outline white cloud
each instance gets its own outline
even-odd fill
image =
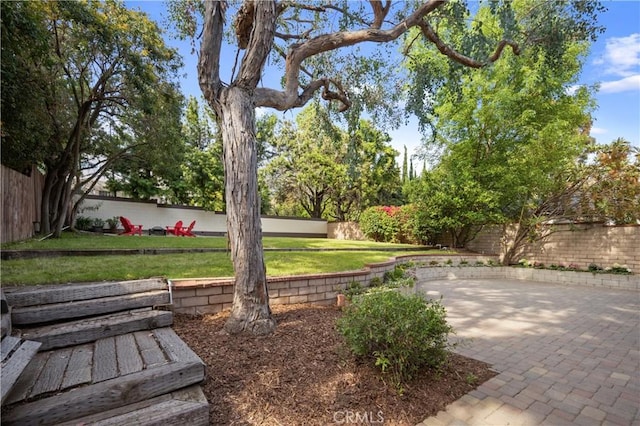
[[[597,127],[591,127],[590,132],[590,134],[594,135],[598,135],[607,134],[608,132],[606,129]]]
[[[640,74],[636,74],[623,78],[619,80],[611,81],[601,83],[600,88],[600,93],[616,93],[628,91],[640,91]]]
[[[638,72],[638,68],[640,68],[640,33],[635,33],[625,37],[615,37],[607,39],[604,57],[594,62],[597,64],[607,64],[607,68],[606,72],[610,74],[628,77]]]

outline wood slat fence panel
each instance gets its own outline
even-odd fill
[[[0,239],[1,243],[23,240],[32,237],[34,233],[34,222],[40,222],[40,203],[44,182],[44,178],[34,166],[30,177],[2,165],[0,173],[1,179],[1,189],[2,217],[0,227]]]

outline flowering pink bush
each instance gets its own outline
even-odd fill
[[[416,205],[406,205],[404,206],[374,206],[367,209],[361,214],[359,223],[362,231],[367,237],[380,242],[391,242],[416,243],[420,242],[420,238],[415,236],[416,209]]]

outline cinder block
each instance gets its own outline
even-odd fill
[[[335,299],[337,296],[337,292],[325,292],[324,294],[324,298],[327,299]]]
[[[196,289],[196,295],[199,296],[207,296],[211,295],[222,294],[223,288],[220,286],[213,286],[215,287],[200,288]]]
[[[174,287],[173,292],[173,297],[176,298],[183,298],[196,296],[196,290],[194,289],[175,289]]]
[[[300,280],[293,280],[289,282],[289,288],[307,287],[309,284],[309,280],[307,279],[304,279]]]
[[[299,288],[298,294],[300,295],[304,295],[313,294],[317,293],[317,287],[313,286],[309,287],[303,287]]]
[[[271,298],[270,296],[269,302],[270,304],[275,305],[289,304],[289,297],[275,297]]]
[[[309,294],[308,297],[308,301],[311,302],[317,302],[327,300],[325,297],[325,293],[316,293],[314,294]]]
[[[325,277],[326,285],[330,286],[334,286],[340,284],[340,277],[327,277],[326,279]]]
[[[308,301],[308,296],[306,295],[302,295],[298,296],[293,296],[289,297],[289,303],[293,304],[296,303],[307,303]]]
[[[309,279],[307,285],[310,286],[315,286],[326,285],[326,278],[322,277],[324,278],[317,278]]]
[[[182,308],[183,307],[187,307],[200,306],[207,305],[209,302],[209,296],[195,296],[197,297],[192,297],[182,298],[180,302]]]
[[[278,297],[280,297],[293,296],[298,295],[299,289],[297,288],[290,288],[288,289],[282,289],[278,291]]]
[[[233,294],[221,294],[219,295],[213,295],[208,297],[208,300],[206,304],[220,304],[229,303],[233,301]]]
[[[268,288],[271,290],[274,290],[285,289],[289,288],[289,281],[280,281],[278,282],[273,282],[268,284]]]

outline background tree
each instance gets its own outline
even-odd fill
[[[504,217],[500,214],[498,194],[484,188],[471,175],[472,171],[463,167],[452,157],[448,157],[437,168],[428,173],[424,173],[420,179],[412,181],[405,187],[410,201],[417,207],[414,212],[415,232],[423,241],[436,242],[447,237],[453,247],[462,247],[476,235],[486,223],[499,223]]]
[[[213,211],[224,211],[224,174],[222,160],[222,142],[212,112],[206,105],[202,107],[195,98],[191,97],[188,101],[183,129],[187,150],[182,168],[183,180],[181,184],[187,194],[187,204],[201,207]]]
[[[484,223],[519,223],[503,261],[511,264],[525,242],[548,235],[548,228],[541,226],[552,219],[567,218],[575,214],[570,201],[585,181],[579,173],[581,158],[589,149],[590,139],[583,130],[590,122],[590,112],[594,105],[590,91],[583,87],[571,94],[568,87],[576,83],[592,34],[587,32],[567,41],[559,51],[556,45],[539,45],[516,56],[507,51],[494,66],[459,77],[460,84],[446,84],[430,94],[428,104],[422,104],[420,115],[424,123],[431,123],[436,140],[445,149],[440,164],[424,181],[424,189],[414,192],[413,201],[424,205],[432,229],[437,232],[448,231],[456,245],[463,245]],[[447,74],[454,75],[459,72],[454,65],[441,61],[433,46],[416,41],[410,66],[416,83],[424,77],[420,74],[424,67],[434,67]],[[543,17],[555,16],[557,20],[566,17],[558,7],[560,3],[522,3],[514,3],[509,19],[519,22],[543,24]],[[493,39],[508,37],[500,22],[504,15],[494,15],[491,6],[482,6],[471,25]],[[455,22],[442,21],[443,27],[454,35],[460,31]],[[520,32],[527,34],[527,28],[521,27]]]
[[[640,222],[640,150],[636,147],[632,147],[630,143],[622,138],[618,138],[609,144],[596,147],[595,152],[595,160],[589,167],[588,187],[582,194],[581,214],[616,224],[630,224]]]
[[[10,51],[22,71],[39,81],[29,87],[40,87],[33,101],[35,115],[40,118],[37,147],[40,156],[32,159],[39,162],[46,174],[42,200],[42,232],[59,236],[68,215],[74,186],[82,180],[81,168],[90,161],[98,161],[97,169],[105,173],[109,159],[99,157],[106,152],[121,154],[127,150],[125,146],[105,148],[106,143],[120,142],[131,139],[105,137],[106,128],[110,126],[129,126],[134,120],[151,119],[158,98],[165,99],[175,97],[178,93],[170,81],[180,63],[175,51],[165,47],[158,27],[143,14],[127,10],[122,3],[115,1],[90,2],[22,2],[10,8],[29,18],[34,30],[31,34],[39,41],[34,47],[40,54],[42,46],[46,44],[46,53],[29,57],[33,49]],[[22,142],[14,138],[3,142],[3,150],[18,151]],[[18,115],[24,123],[32,123],[23,116],[29,111],[20,110],[6,111],[7,104],[3,104],[3,113]],[[23,39],[17,36],[10,48],[17,47]],[[134,134],[134,129],[113,134]],[[94,173],[93,177],[97,180],[101,173]],[[7,22],[20,24],[19,20]],[[3,75],[3,91],[6,84]]]
[[[1,53],[0,66],[2,79],[1,102],[2,117],[0,132],[2,143],[2,163],[19,171],[30,173],[33,165],[41,162],[45,152],[42,148],[42,141],[48,139],[47,127],[42,124],[49,121],[44,101],[47,91],[47,75],[42,64],[47,61],[48,49],[48,33],[45,23],[45,5],[41,3],[16,1],[0,2],[1,28]]]
[[[409,179],[408,178],[408,154],[406,145],[404,145],[404,150],[402,168],[402,184],[406,184]]]
[[[183,104],[181,95],[173,85],[167,84],[164,88],[140,100],[145,105],[134,105],[137,99],[131,99],[128,107],[115,117],[105,117],[100,127],[92,130],[90,137],[92,141],[81,155],[83,160],[82,177],[75,186],[75,191],[86,194],[102,175],[108,176],[106,188],[114,193],[123,192],[136,199],[148,200],[152,197],[161,196],[175,197],[172,190],[174,182],[181,182],[180,164],[183,160],[185,149],[181,133],[181,121]],[[74,211],[82,201],[84,195],[75,202]]]
[[[401,188],[398,169],[395,162],[396,152],[390,145],[390,139],[387,134],[377,129],[367,120],[359,120],[351,131],[346,131],[334,124],[328,110],[313,102],[297,116],[296,123],[283,121],[273,133],[272,151],[273,157],[260,172],[272,193],[273,202],[272,206],[273,212],[279,215],[297,215],[343,221],[356,219],[365,208],[371,205],[385,204],[396,205],[401,203]]]
[[[313,104],[302,111],[296,118],[296,123],[286,122],[280,126],[277,139],[272,142],[275,154],[266,167],[263,173],[275,200],[274,210],[277,214],[292,215],[302,212],[304,216],[315,218],[323,217],[330,201],[331,192],[346,175],[341,160],[344,154],[345,140],[341,130],[328,121],[327,113]]]
[[[396,163],[398,152],[393,149],[390,136],[375,125],[371,120],[360,119],[355,125],[350,125],[348,138],[347,153],[343,158],[346,169],[346,178],[339,186],[335,187],[332,196],[334,207],[332,218],[339,221],[352,220],[357,220],[360,213],[370,206],[381,205],[400,205],[403,201],[400,171]]]
[[[255,107],[268,107],[283,111],[303,106],[318,93],[326,100],[337,102],[339,111],[347,110],[351,105],[350,95],[364,92],[363,87],[385,100],[386,92],[375,84],[383,81],[365,77],[384,75],[382,61],[369,71],[368,55],[358,56],[351,47],[367,42],[392,43],[413,28],[425,39],[437,46],[440,53],[463,65],[480,68],[496,61],[507,45],[520,52],[520,46],[541,40],[553,41],[560,53],[564,48],[565,36],[573,37],[572,27],[590,31],[593,16],[583,2],[573,8],[566,3],[558,3],[558,11],[575,10],[576,14],[557,14],[551,27],[544,21],[536,22],[524,33],[515,31],[515,21],[510,13],[510,1],[503,4],[494,3],[491,10],[502,18],[499,22],[507,29],[504,40],[491,40],[475,28],[469,28],[462,43],[441,37],[437,23],[444,17],[464,28],[466,8],[461,2],[428,1],[423,3],[402,2],[392,9],[392,2],[370,1],[368,14],[364,3],[323,3],[310,5],[269,1],[245,1],[236,10],[225,2],[206,2],[198,68],[201,90],[218,117],[223,139],[228,230],[236,279],[233,307],[226,329],[232,333],[247,329],[259,334],[271,332],[275,325],[269,307],[261,239],[260,217],[257,181],[257,153],[255,135]],[[220,72],[225,24],[231,22],[226,15],[234,13],[232,45],[237,48],[238,63],[233,65],[230,80],[223,83]],[[284,65],[283,88],[258,86],[270,55]],[[350,79],[360,79],[355,91],[345,84]],[[343,81],[340,77],[346,63],[350,66]],[[389,108],[390,102],[377,103]],[[194,9],[184,8],[183,13]]]

